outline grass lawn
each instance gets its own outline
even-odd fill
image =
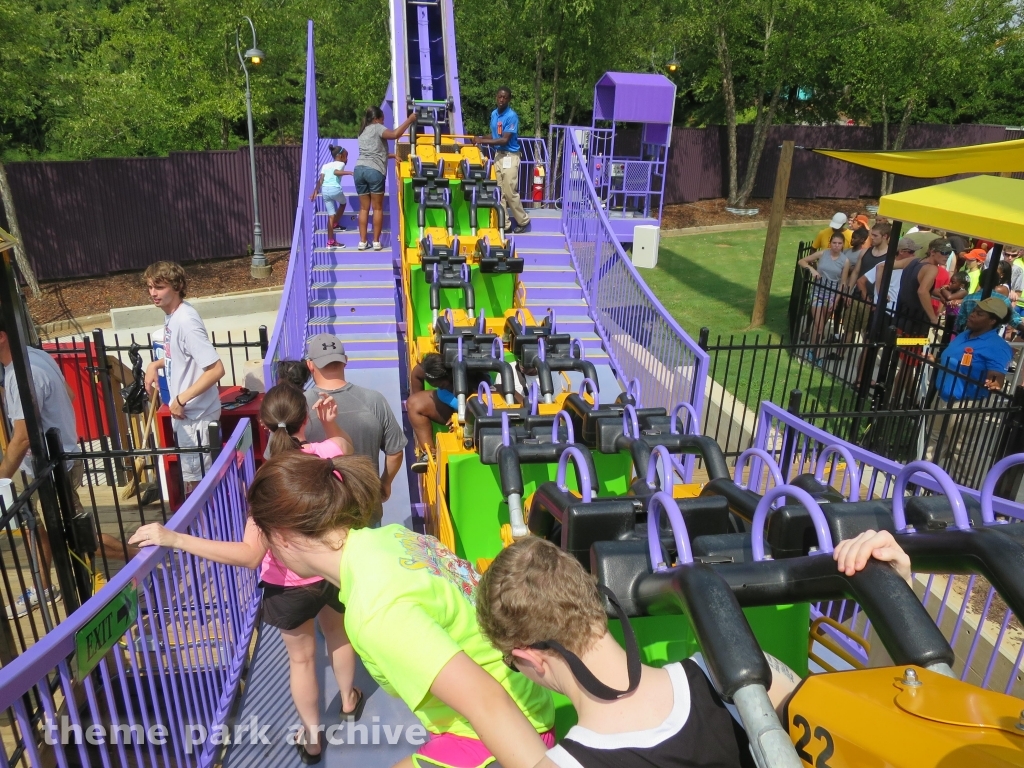
[[[736,344],[746,332],[750,344],[759,333],[764,344],[767,333],[788,336],[788,310],[798,243],[812,239],[819,227],[784,227],[781,236],[765,325],[750,329],[749,324],[761,264],[766,229],[664,238],[661,242],[658,268],[638,270],[658,298],[691,337],[697,341],[701,326],[710,328],[710,344],[714,346],[721,335],[723,344],[729,344],[731,335],[737,334]],[[805,394],[805,410],[812,401],[817,405],[810,409],[830,411],[847,406],[852,391],[819,367],[793,358],[785,350],[712,353],[711,372],[714,379],[752,409],[757,409],[762,399],[786,406],[791,389],[799,389]]]
[[[696,340],[701,327],[710,327],[712,343],[717,336],[740,333],[748,329],[762,258],[766,229],[662,238],[657,268],[637,270],[658,298],[688,334]],[[788,306],[795,266],[798,242],[811,240],[820,227],[783,227],[781,235],[765,326],[759,329],[779,334],[786,332]]]

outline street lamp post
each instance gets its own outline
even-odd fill
[[[246,101],[250,158],[250,165],[254,219],[253,252],[251,266],[251,274],[253,278],[265,278],[270,276],[271,270],[264,253],[262,231],[259,214],[257,187],[252,106],[249,72],[245,61],[250,60],[253,66],[259,66],[265,56],[257,46],[255,27],[250,17],[244,16],[252,31],[253,45],[243,54],[241,50],[239,31],[236,27],[236,49],[240,63],[245,75],[246,89]]]

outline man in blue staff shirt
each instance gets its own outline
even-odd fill
[[[502,204],[505,211],[506,229],[518,234],[525,231],[530,221],[521,201],[518,190],[520,158],[520,145],[518,137],[519,125],[519,117],[510,104],[512,92],[506,85],[498,89],[496,97],[497,108],[492,111],[490,120],[491,138],[474,137],[470,140],[478,146],[493,146],[497,148],[494,158],[496,177],[501,193]]]
[[[934,416],[929,439],[928,458],[938,464],[942,454],[949,455],[956,451],[963,436],[969,432],[977,434],[978,425],[963,424],[965,418],[978,419],[988,418],[982,414],[968,414],[957,409],[969,406],[971,402],[986,399],[990,392],[1000,392],[1013,354],[1010,345],[1000,336],[999,329],[1007,320],[1010,313],[1008,305],[1000,298],[993,296],[978,302],[967,318],[965,330],[955,336],[940,356],[940,364],[943,368],[958,372],[959,376],[940,369],[936,378],[937,399],[934,407],[949,413]],[[937,449],[941,438],[943,447],[941,452]]]

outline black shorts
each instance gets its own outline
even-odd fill
[[[339,600],[338,589],[326,580],[310,584],[288,587],[260,582],[263,592],[263,620],[271,626],[286,630],[293,630],[315,617],[324,606],[329,607],[339,614],[344,614],[344,606]]]

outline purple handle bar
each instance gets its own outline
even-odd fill
[[[925,461],[915,461],[904,466],[897,475],[892,494],[893,503],[892,508],[894,523],[897,532],[906,532],[905,502],[904,495],[906,487],[913,476],[919,472],[929,475],[938,482],[944,494],[949,498],[954,518],[954,527],[960,530],[970,530],[970,523],[964,502],[956,485],[950,476],[946,472],[936,465]]]
[[[649,460],[645,480],[648,486],[653,489],[659,460],[665,477],[665,486],[663,490],[671,496],[674,490],[676,465],[672,456],[665,446],[659,445],[653,448]]]
[[[666,491],[659,491],[650,498],[647,509],[647,523],[649,551],[652,567],[655,572],[668,570],[668,565],[663,562],[660,535],[660,514],[663,510],[667,514],[677,549],[679,564],[686,564],[692,563],[693,559],[687,530],[682,516],[674,499]]]
[[[626,388],[626,392],[627,396],[633,399],[637,407],[642,407],[641,394],[642,390],[641,383],[638,378],[632,378]]]
[[[493,394],[489,386],[486,382],[481,381],[478,386],[477,394],[479,399],[483,402],[485,393],[487,396],[487,415],[489,416],[493,415]]]
[[[594,402],[593,405],[594,409],[598,409],[600,404],[597,384],[590,378],[584,378],[581,383],[578,394],[582,398],[588,387]]]
[[[790,497],[804,506],[809,512],[817,534],[819,553],[832,553],[834,549],[832,539],[825,516],[817,502],[805,491],[793,485],[780,485],[768,491],[757,505],[751,524],[751,544],[753,561],[761,561],[765,559],[764,546],[764,530],[768,515],[775,500],[784,497]]]
[[[640,430],[636,410],[632,405],[626,404],[623,411],[622,424],[623,433],[627,438],[638,439],[640,436]],[[632,434],[630,433],[629,426],[632,423]]]
[[[819,455],[816,465],[814,476],[817,481],[824,483],[824,470],[827,464],[827,459],[833,454],[839,454],[845,461],[847,466],[846,475],[850,482],[850,491],[847,497],[847,501],[856,502],[860,501],[861,481],[861,473],[852,454],[846,446],[835,444],[826,447]],[[842,491],[841,485],[838,490]]]
[[[985,525],[1003,524],[1007,521],[996,521],[992,501],[997,483],[1004,472],[1010,467],[1024,462],[1024,453],[1018,453],[1004,458],[995,464],[987,474],[980,492],[981,513]]]
[[[784,481],[781,470],[772,456],[764,450],[759,448],[750,448],[741,453],[736,462],[734,473],[734,483],[750,490],[750,482],[752,477],[760,477],[760,467],[753,463],[753,470],[748,473],[748,481],[746,486],[741,486],[742,471],[749,459],[754,458],[764,462],[772,478],[774,487],[779,487],[783,485]]]
[[[569,460],[572,459],[576,469],[583,503],[590,503],[592,499],[592,491],[591,480],[584,455],[579,448],[570,445],[562,453],[559,461],[556,481],[560,491],[567,492],[568,488],[565,481],[566,471]]]
[[[679,434],[676,428],[678,414],[681,409],[687,411],[689,418],[686,426],[688,431],[685,434],[700,435],[699,426],[699,417],[696,410],[693,405],[688,402],[683,401],[674,406],[670,415],[670,434]]]
[[[575,442],[574,428],[570,417],[567,411],[562,410],[556,413],[552,427],[551,438],[553,443],[558,443],[558,429],[560,421],[565,422],[567,433],[567,443],[571,444]]]

